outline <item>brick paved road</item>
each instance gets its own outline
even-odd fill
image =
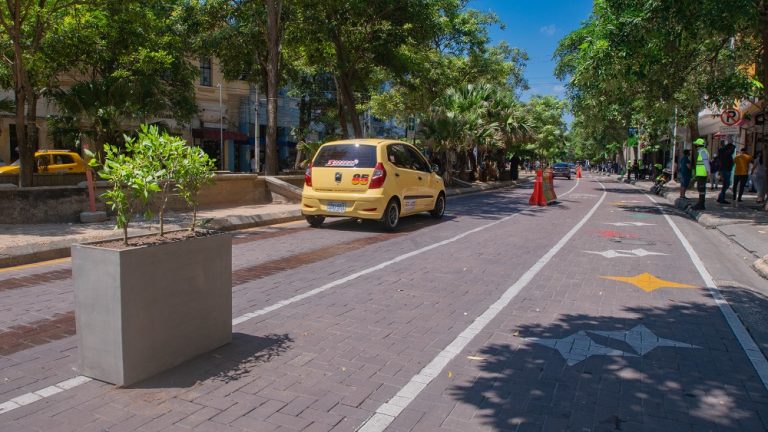
[[[669,224],[645,196],[627,186],[608,182],[606,196],[596,180],[585,179],[556,206],[540,209],[526,206],[528,190],[507,190],[451,199],[448,217],[436,224],[428,216],[405,219],[402,233],[382,234],[375,225],[338,222],[316,231],[297,224],[240,233],[233,248],[233,318],[244,316],[382,263],[389,264],[265,314],[259,313],[235,326],[234,343],[125,390],[91,381],[0,414],[0,430],[17,431],[133,431],[296,431],[356,430],[362,425],[377,430],[369,419],[403,389],[414,388],[412,380],[435,358],[450,358],[441,369],[407,398],[393,400],[403,408],[388,424],[388,431],[473,430],[764,430],[768,424],[768,393]],[[67,262],[0,273],[0,348],[23,339],[25,345],[0,354],[0,405],[76,376],[76,337],[67,336],[65,322],[73,302]],[[704,231],[673,214],[672,218],[701,251],[708,267],[717,251],[698,240]],[[540,260],[594,208],[595,212],[546,263]],[[445,349],[469,328],[477,328],[477,335],[454,353]],[[491,307],[510,287],[521,287],[506,307]],[[490,309],[495,315],[480,329],[474,321]],[[559,194],[569,191],[576,181],[557,181]],[[420,252],[404,260],[392,261],[415,250]],[[658,288],[678,284],[691,288]]]

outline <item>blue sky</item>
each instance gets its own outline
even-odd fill
[[[530,55],[525,71],[525,75],[531,89],[523,93],[523,99],[527,100],[533,94],[564,96],[563,84],[556,79],[553,74],[555,63],[552,59],[552,55],[560,39],[578,27],[582,21],[589,17],[592,7],[592,0],[550,0],[545,2],[518,0],[470,0],[468,7],[482,11],[495,13],[507,27],[503,30],[496,26],[490,29],[489,33],[494,43],[505,41],[511,46],[524,49]]]

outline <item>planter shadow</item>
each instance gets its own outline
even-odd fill
[[[136,389],[189,388],[202,381],[212,381],[222,383],[233,382],[250,374],[252,370],[259,365],[267,363],[286,352],[294,341],[288,334],[274,334],[259,336],[241,333],[233,333],[232,342],[225,346],[199,356],[168,371],[161,373],[135,384],[125,387]]]

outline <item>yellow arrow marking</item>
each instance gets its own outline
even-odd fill
[[[632,284],[645,291],[646,292],[651,292],[657,289],[664,288],[697,288],[696,286],[678,283],[657,278],[657,277],[649,273],[644,273],[630,277],[608,276],[600,276],[601,278],[619,281]]]

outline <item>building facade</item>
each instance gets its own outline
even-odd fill
[[[159,118],[152,120],[162,122],[193,145],[199,146],[210,156],[218,161],[218,169],[226,171],[251,172],[251,159],[255,157],[256,123],[259,129],[260,159],[263,165],[264,158],[267,117],[265,96],[253,85],[244,81],[225,81],[217,60],[204,58],[195,62],[200,71],[195,90],[198,112],[188,124],[180,124],[171,119]],[[278,103],[278,155],[283,167],[293,163],[296,145],[290,134],[291,128],[298,124],[299,114],[297,99],[287,97],[286,91],[280,91]],[[15,118],[12,113],[0,113],[0,162],[10,163],[18,159]],[[55,104],[41,97],[37,105],[38,149],[51,149],[61,147],[51,136],[47,120],[49,116],[58,114]],[[62,76],[62,87],[75,83],[75,78]],[[0,98],[14,99],[13,91],[0,91]],[[124,128],[128,130],[136,128],[139,124],[125,124]]]

